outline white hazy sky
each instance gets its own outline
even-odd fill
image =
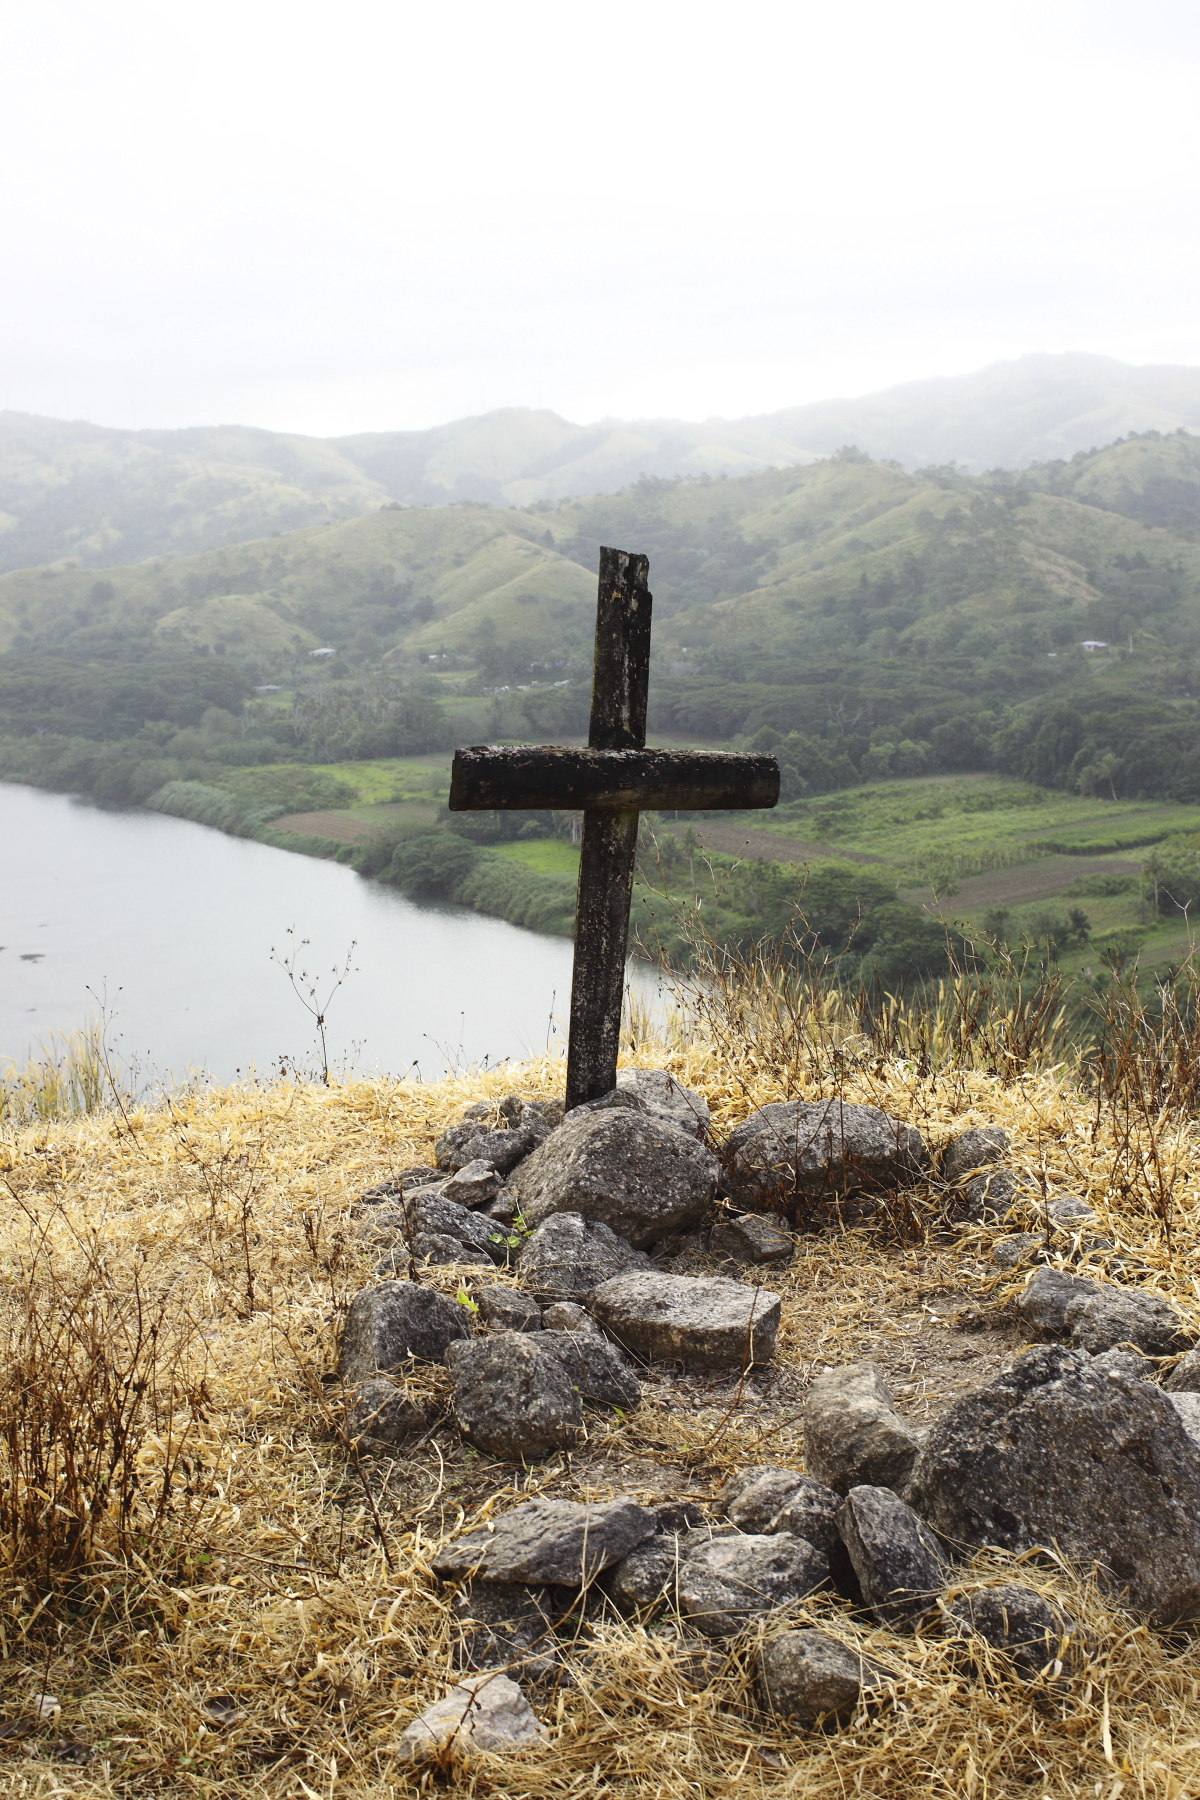
[[[423,426],[508,404],[548,406],[570,417],[740,415],[977,366],[1033,350],[1093,350],[1137,362],[1200,362],[1197,88],[1200,12],[1195,0],[857,1],[612,0],[591,6],[519,0],[416,6],[405,0],[192,0],[47,0],[7,9],[0,66],[0,406],[133,427],[234,421],[322,434]]]

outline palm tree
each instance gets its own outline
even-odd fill
[[[1098,779],[1108,783],[1113,800],[1117,799],[1114,782],[1115,775],[1122,766],[1121,760],[1112,751],[1105,751],[1097,760],[1095,764],[1095,772]]]

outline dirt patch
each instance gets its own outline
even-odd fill
[[[741,825],[706,821],[697,827],[697,837],[703,846],[723,854],[760,860],[797,863],[833,858],[863,864],[881,864],[885,859],[874,855],[846,850],[833,845],[786,837],[779,833],[745,828]]]
[[[272,829],[301,835],[322,838],[337,842],[354,843],[372,835],[376,827],[347,813],[335,811],[318,811],[280,817],[273,822]]]
[[[1137,875],[1142,865],[1127,858],[1052,856],[962,879],[950,909],[971,912],[993,906],[1026,904],[1058,896],[1078,878],[1093,875]],[[905,891],[915,902],[925,903],[933,898],[928,888]]]

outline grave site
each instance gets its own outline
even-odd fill
[[[0,1717],[0,1792],[16,1795],[377,1796],[966,1796],[1200,1796],[1200,1174],[1193,1014],[1150,1016],[1132,988],[1098,1059],[1078,1058],[1021,996],[954,976],[936,1000],[881,996],[873,1013],[776,960],[715,956],[656,1024],[621,1010],[638,811],[772,805],[779,783],[771,756],[656,752],[644,745],[651,598],[645,557],[602,551],[591,735],[586,750],[471,749],[456,757],[451,807],[581,806],[585,814],[569,1055],[424,1083],[379,1078],[197,1089],[149,1105],[119,1089],[86,1118],[12,1125],[1,1140],[4,1382],[0,1386],[0,1614],[8,1676]]]

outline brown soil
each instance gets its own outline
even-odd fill
[[[374,826],[347,813],[335,811],[318,811],[284,816],[273,821],[273,829],[303,835],[323,838],[338,842],[353,843],[373,834]]]
[[[877,856],[851,851],[828,844],[786,837],[780,833],[745,828],[741,825],[706,821],[697,827],[697,836],[702,845],[723,854],[769,861],[800,863],[810,860],[833,858],[864,864],[881,864],[884,859]]]
[[[1127,858],[1052,856],[962,879],[949,910],[972,912],[993,906],[1024,904],[1058,896],[1078,878],[1093,875],[1136,875],[1142,865]],[[932,897],[927,890],[914,890],[922,901]]]

